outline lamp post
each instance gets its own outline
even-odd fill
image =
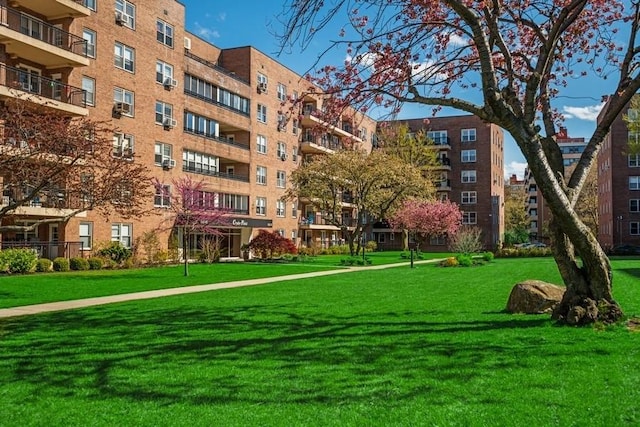
[[[617,230],[618,236],[618,244],[622,244],[622,225],[623,217],[624,216],[621,215],[617,216],[618,224]]]

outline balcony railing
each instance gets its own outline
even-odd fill
[[[68,241],[50,242],[22,241],[10,241],[4,240],[0,242],[0,250],[16,248],[24,248],[31,249],[38,254],[39,258],[47,258],[52,260],[58,257],[72,258],[75,257],[82,257],[85,249],[82,242],[66,242]]]
[[[212,62],[198,56],[190,52],[189,50],[185,49],[185,56],[198,62],[223,74],[248,85],[249,83],[247,80],[239,76],[235,73],[220,66]]]
[[[343,145],[339,142],[323,139],[319,137],[313,137],[305,136],[302,140],[303,143],[309,143],[332,150],[339,150],[343,148]]]
[[[219,172],[219,171],[188,165],[183,165],[182,171],[188,172],[227,179],[232,180],[244,182],[249,182],[249,177],[232,173]]]
[[[208,133],[203,131],[191,128],[187,126],[183,127],[184,132],[200,136],[220,142],[229,145],[243,149],[247,150],[251,149],[245,144],[243,144],[234,140],[226,138],[222,136],[217,135]]]
[[[39,76],[24,70],[8,66],[4,64],[0,64],[0,85],[30,93],[45,98],[62,102],[80,107],[86,107],[86,94],[83,89],[62,83],[62,82]]]
[[[68,209],[76,210],[85,206],[84,199],[79,191],[72,191],[61,189],[45,191],[40,193],[23,207],[37,208]],[[4,194],[0,200],[0,206],[7,206],[14,201],[23,199],[26,195],[17,191],[11,191]]]
[[[184,90],[184,94],[201,100],[210,104],[215,105],[233,112],[241,115],[249,117],[250,115],[249,111],[244,111],[240,109],[227,105],[214,99],[200,94],[196,92],[186,88]]]
[[[86,42],[83,38],[63,30],[55,26],[20,12],[14,9],[0,6],[0,23],[10,29],[64,50],[86,57]]]

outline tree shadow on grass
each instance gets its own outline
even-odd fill
[[[640,268],[623,268],[615,270],[618,271],[628,275],[632,277],[640,278]]]
[[[292,304],[242,306],[225,309],[188,306],[178,308],[137,310],[134,304],[126,304],[107,308],[60,312],[0,322],[0,373],[5,381],[28,385],[29,393],[73,397],[79,395],[100,399],[117,398],[138,402],[153,401],[159,404],[186,403],[194,405],[218,403],[311,403],[340,404],[392,398],[396,401],[426,395],[433,401],[445,398],[434,392],[444,383],[471,381],[500,369],[525,369],[528,362],[516,358],[520,353],[545,351],[537,330],[550,322],[546,319],[519,318],[458,321],[448,312],[411,311],[341,316],[301,309]]]

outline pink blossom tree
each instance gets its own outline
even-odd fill
[[[219,207],[217,193],[206,190],[206,184],[203,180],[196,181],[187,175],[172,181],[172,185],[164,184],[157,180],[153,183],[156,190],[154,205],[166,208],[170,213],[162,223],[164,228],[174,231],[181,230],[183,234],[182,243],[184,266],[184,275],[188,276],[189,272],[188,267],[188,251],[191,246],[191,240],[195,234],[201,233],[217,238],[222,235],[220,228],[229,225],[228,210],[223,208]]]
[[[411,199],[405,201],[389,220],[390,225],[395,229],[406,229],[411,236],[413,236],[418,246],[431,237],[444,236],[452,236],[459,230],[462,219],[462,213],[457,204],[448,201],[436,201]]]
[[[614,322],[623,316],[622,309],[612,296],[612,267],[596,237],[575,211],[576,203],[612,123],[623,111],[640,87],[640,2],[615,0],[493,0],[373,0],[289,1],[285,6],[286,21],[282,42],[283,49],[299,42],[304,49],[333,21],[340,20],[345,23],[336,39],[324,51],[343,47],[346,59],[342,65],[322,67],[314,82],[334,97],[325,113],[331,116],[349,104],[366,111],[372,107],[385,107],[394,112],[407,103],[431,106],[435,112],[445,106],[463,111],[500,126],[510,133],[521,150],[554,218],[550,225],[555,260],[567,290],[552,317],[568,324],[583,324],[597,321]],[[556,137],[562,118],[558,100],[573,79],[592,79],[594,88],[605,83],[613,90],[603,97],[598,122],[574,170],[567,175]]]

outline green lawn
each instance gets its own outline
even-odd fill
[[[640,425],[640,335],[620,326],[603,329],[555,327],[547,316],[508,315],[502,312],[513,282],[530,277],[556,282],[559,276],[551,259],[498,260],[482,267],[445,269],[427,265],[358,272],[320,278],[164,298],[2,320],[0,326],[0,425],[6,426],[376,426],[524,426],[570,425],[579,426]],[[640,314],[640,261],[614,261],[615,294],[629,316]]]
[[[253,262],[246,263],[193,264],[189,266],[190,275],[184,278],[182,265],[126,270],[109,270],[4,276],[0,274],[0,308],[102,296],[159,289],[270,277],[339,268],[344,255],[328,255],[308,258],[303,262],[286,264]],[[409,261],[400,257],[401,252],[376,252],[366,254],[375,265],[395,263]],[[424,259],[442,258],[451,254],[437,253],[424,253]]]

